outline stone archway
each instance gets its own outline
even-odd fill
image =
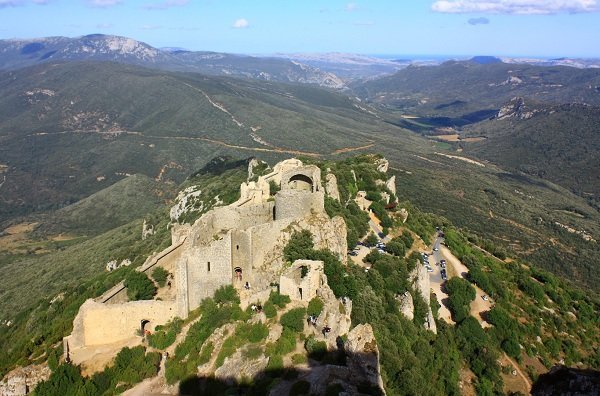
[[[147,335],[145,334],[150,333],[151,325],[151,324],[150,320],[144,319],[143,318],[140,322],[140,331],[142,335]]]
[[[290,188],[294,190],[309,191],[313,192],[313,181],[310,177],[303,174],[296,174],[290,178],[288,184]]]
[[[241,282],[243,277],[243,272],[241,268],[242,267],[235,267],[234,270],[234,281],[238,281]]]

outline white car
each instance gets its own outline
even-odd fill
[[[482,298],[484,301],[488,301],[488,299],[487,295],[483,295]]]
[[[434,247],[433,251],[435,252],[439,251],[439,248],[438,247]]]

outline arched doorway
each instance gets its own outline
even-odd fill
[[[241,267],[235,267],[234,270],[234,280],[242,282],[242,271]]]
[[[143,336],[150,333],[151,325],[150,326],[150,321],[146,319],[142,319],[140,322],[140,331]]]
[[[305,191],[313,191],[313,182],[311,178],[305,175],[301,174],[293,175],[289,180],[288,184],[291,189]]]

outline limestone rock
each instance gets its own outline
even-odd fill
[[[325,185],[325,189],[328,196],[339,201],[340,201],[340,196],[337,183],[337,179],[335,175],[332,173],[328,173],[326,176],[325,181],[326,181]]]
[[[254,378],[266,368],[269,358],[263,355],[256,359],[246,359],[242,350],[238,350],[231,356],[225,359],[224,364],[215,371],[215,378],[219,379],[228,383],[239,383],[242,378]]]
[[[145,240],[147,237],[155,234],[155,230],[153,225],[147,223],[145,219],[144,220],[142,226],[142,240]]]
[[[8,373],[0,383],[0,395],[5,396],[18,396],[25,395],[34,390],[38,383],[45,381],[50,377],[51,371],[47,365],[43,364],[44,365],[33,365],[17,368]]]
[[[283,330],[283,326],[278,323],[269,326],[269,333],[266,340],[266,343],[273,343],[277,341],[281,336]]]
[[[406,208],[401,208],[398,212],[402,218],[404,224],[407,221],[409,214]]]
[[[383,390],[383,383],[380,375],[379,352],[376,340],[372,328],[370,324],[362,324],[357,326],[348,333],[348,337],[344,345],[344,347],[348,355],[347,366],[357,375],[362,374],[365,379],[372,384],[378,386]]]
[[[348,298],[337,299],[326,282],[317,290],[317,295],[324,303],[323,309],[317,320],[316,329],[320,330],[327,325],[332,330],[326,335],[326,340],[331,350],[336,348],[337,337],[349,333],[351,326],[352,301]]]
[[[376,162],[377,168],[378,171],[380,172],[387,173],[389,166],[389,161],[383,157]]]
[[[425,324],[425,328],[434,332],[436,334],[437,330],[435,322],[430,306],[430,285],[429,274],[424,266],[418,264],[416,268],[411,272],[410,277],[414,280],[414,284],[415,288],[420,294],[427,304],[428,309],[428,313]]]
[[[387,180],[385,184],[388,189],[395,195],[396,195],[396,179],[395,175],[393,175]]]
[[[410,320],[413,320],[414,316],[414,304],[412,295],[408,292],[405,292],[404,294],[397,297],[398,302],[399,301],[401,313]]]

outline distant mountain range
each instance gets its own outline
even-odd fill
[[[156,68],[173,71],[197,72],[210,75],[223,75],[256,79],[267,81],[306,83],[331,88],[340,89],[345,87],[345,82],[336,75],[305,64],[285,59],[270,57],[257,57],[211,52],[195,52],[176,49],[157,49],[145,43],[128,38],[116,36],[94,34],[75,38],[54,37],[26,40],[0,40],[0,69],[16,69],[43,63],[62,61],[108,61]]]
[[[538,66],[526,64],[510,64],[497,61],[493,58],[480,58],[467,61],[449,61],[437,66],[410,66],[392,75],[367,82],[358,82],[351,85],[356,95],[372,103],[378,104],[390,110],[426,117],[447,117],[460,120],[454,122],[450,120],[448,126],[465,124],[459,119],[478,119],[472,115],[480,113],[487,119],[490,110],[496,111],[507,101],[517,96],[533,98],[537,101],[552,103],[583,103],[600,105],[600,69],[592,68],[581,69],[562,66]]]

